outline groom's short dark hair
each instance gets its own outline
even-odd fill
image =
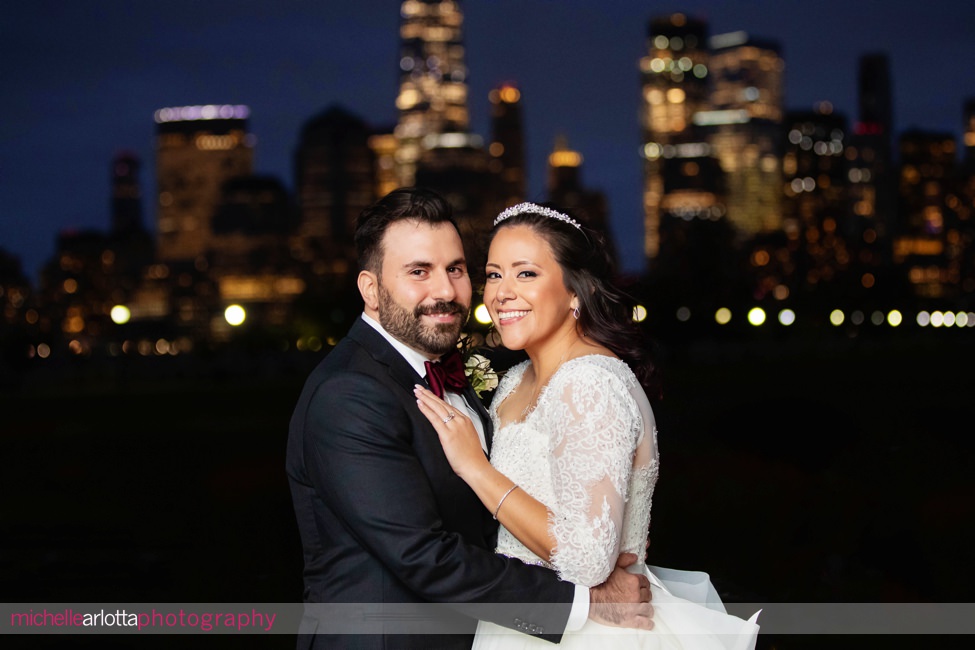
[[[451,206],[447,200],[435,191],[425,188],[407,187],[394,190],[363,211],[356,220],[354,239],[356,247],[360,270],[368,270],[378,274],[381,269],[383,254],[382,245],[383,237],[389,225],[401,220],[411,219],[428,224],[448,222],[460,233],[457,223],[453,219]]]

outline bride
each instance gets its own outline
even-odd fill
[[[526,351],[529,359],[507,371],[490,406],[494,434],[489,463],[470,420],[423,388],[417,388],[418,406],[437,430],[452,468],[474,491],[501,524],[496,552],[553,568],[564,580],[591,587],[605,581],[622,551],[638,555],[636,570],[645,572],[652,583],[653,629],[649,631],[610,627],[588,620],[581,629],[565,633],[560,645],[575,648],[612,643],[613,647],[677,649],[754,649],[758,632],[757,613],[749,622],[727,614],[706,574],[645,567],[652,494],[659,472],[655,420],[644,388],[653,385],[653,366],[639,328],[632,321],[632,306],[611,282],[612,264],[601,237],[562,212],[543,205],[524,203],[505,210],[496,218],[486,266],[485,302],[506,348]],[[552,647],[547,642],[481,620],[473,648]]]

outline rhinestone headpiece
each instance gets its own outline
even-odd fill
[[[569,224],[580,230],[582,229],[581,225],[576,221],[565,214],[547,207],[541,206],[534,203],[524,202],[505,209],[494,220],[493,225],[496,226],[501,222],[516,215],[526,213],[532,213],[559,220]]]

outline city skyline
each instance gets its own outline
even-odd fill
[[[156,217],[152,111],[180,104],[241,103],[251,106],[250,129],[257,138],[254,172],[273,175],[294,191],[292,159],[302,124],[330,106],[340,104],[379,128],[395,122],[399,2],[377,0],[325,9],[289,3],[259,8],[216,2],[199,7],[178,1],[159,8],[106,1],[75,7],[42,2],[15,10],[9,24],[19,28],[4,38],[1,52],[14,93],[0,111],[0,210],[0,246],[19,257],[32,283],[41,265],[52,256],[57,235],[62,230],[109,229],[110,164],[117,151],[131,150],[142,159],[143,224],[154,233]],[[608,195],[611,223],[625,270],[642,270],[642,231],[638,61],[646,52],[646,27],[651,17],[678,11],[706,20],[711,35],[740,30],[781,43],[786,66],[785,108],[804,110],[820,99],[830,101],[851,127],[856,118],[856,69],[858,56],[882,50],[890,56],[893,82],[895,137],[908,128],[951,133],[960,141],[963,101],[975,92],[960,81],[963,62],[975,59],[975,44],[961,38],[975,26],[975,7],[965,3],[940,0],[915,8],[868,2],[823,2],[811,9],[797,3],[729,3],[683,2],[659,8],[629,1],[602,8],[591,2],[464,2],[464,37],[471,92],[472,131],[487,136],[489,115],[487,90],[503,81],[513,81],[522,89],[528,152],[529,199],[544,198],[545,159],[560,134],[584,156],[583,183]],[[522,20],[520,29],[511,29],[513,15]],[[816,53],[824,40],[830,50]]]

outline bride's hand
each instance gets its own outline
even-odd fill
[[[415,385],[414,391],[420,411],[430,422],[436,430],[448,461],[456,474],[466,480],[488,462],[476,430],[470,418],[420,385]]]

